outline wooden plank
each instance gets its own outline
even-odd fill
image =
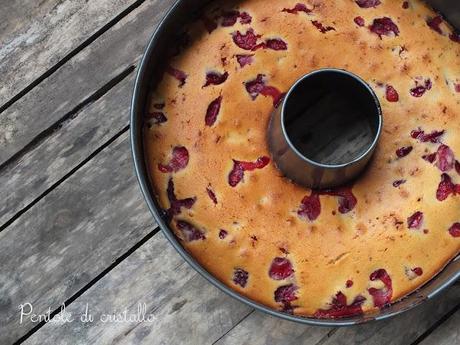
[[[451,345],[460,344],[460,311],[457,311],[454,315],[450,316],[445,322],[419,344],[423,345]]]
[[[332,328],[312,327],[292,322],[281,320],[277,318],[266,315],[256,311],[240,323],[228,333],[223,336],[215,345],[227,344],[247,345],[297,344],[313,345],[319,342],[326,337],[333,330]]]
[[[2,29],[0,48],[0,75],[2,75],[2,82],[0,86],[0,107],[57,63],[90,36],[96,32],[118,14],[134,3],[136,0],[112,0],[82,1],[66,0],[22,1],[3,1],[0,17],[0,23],[8,22]]]
[[[0,18],[0,46],[2,46],[13,37],[22,32],[26,31],[32,21],[37,18],[41,18],[53,8],[56,4],[58,0],[44,0],[39,2],[26,0],[18,0],[14,1],[3,1],[1,5]]]
[[[44,131],[64,119],[83,103],[89,102],[94,92],[114,78],[129,66],[136,64],[144,50],[145,46],[157,23],[174,0],[147,0],[117,24],[100,37],[5,111],[0,116],[0,166],[35,139],[40,139]],[[100,0],[96,2],[106,3],[106,0]]]
[[[142,199],[133,170],[129,149],[128,136],[125,131],[121,136],[63,183],[48,194],[26,213],[0,234],[0,261],[2,265],[0,280],[1,307],[0,312],[0,344],[8,344],[27,333],[34,325],[30,322],[19,323],[18,307],[21,303],[32,302],[38,313],[43,313],[49,306],[53,310],[72,296],[123,254],[153,230],[156,226]]]
[[[44,343],[77,345],[102,344],[211,344],[248,314],[251,309],[229,297],[199,276],[174,250],[161,233],[158,233],[67,308],[66,312],[76,315],[83,314],[87,303],[95,321],[87,324],[77,321],[66,323],[48,323],[33,335],[25,344],[40,344]],[[153,322],[137,322],[105,323],[100,320],[102,314],[120,313],[127,308],[128,314],[136,314],[138,303],[145,303],[147,314],[152,314],[155,318]]]
[[[80,164],[97,148],[121,131],[129,122],[130,97],[135,73],[132,69],[126,71],[128,75],[98,100],[84,108],[62,123],[58,130],[54,131],[47,137],[19,160],[13,162],[4,169],[0,170],[0,225],[6,226],[39,198],[58,181],[68,174],[72,169]]]

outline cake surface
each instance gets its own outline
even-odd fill
[[[202,266],[224,283],[247,297],[275,309],[298,315],[334,318],[375,311],[403,297],[428,281],[460,252],[460,162],[460,101],[460,38],[445,21],[421,1],[377,0],[311,0],[303,2],[283,0],[247,0],[239,2],[215,2],[188,31],[191,43],[172,59],[158,87],[152,91],[150,113],[146,114],[144,136],[147,162],[153,187],[175,234],[184,246]],[[298,78],[311,71],[328,67],[345,69],[361,77],[373,88],[381,103],[384,121],[382,135],[373,159],[366,171],[353,185],[328,191],[311,191],[286,179],[271,160],[267,140],[267,129],[271,113],[282,101],[283,95]]]

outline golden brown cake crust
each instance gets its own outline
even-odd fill
[[[455,164],[452,155],[460,158],[460,46],[447,23],[431,22],[437,15],[420,1],[381,0],[364,2],[378,5],[364,9],[352,0],[311,0],[303,2],[308,11],[282,11],[296,8],[297,0],[248,0],[243,2],[212,6],[205,19],[191,26],[192,43],[181,54],[170,60],[171,67],[153,94],[149,124],[145,131],[146,154],[152,182],[160,203],[172,218],[172,227],[186,249],[211,273],[238,292],[270,307],[301,315],[324,317],[339,317],[351,312],[372,311],[390,301],[396,301],[429,280],[459,253],[460,213],[460,186],[460,164]],[[269,117],[274,104],[273,90],[286,91],[301,76],[313,70],[326,67],[344,68],[366,80],[380,98],[384,117],[384,129],[373,160],[366,172],[351,189],[358,202],[349,212],[341,213],[338,205],[344,198],[328,195],[318,195],[321,209],[316,220],[301,212],[301,201],[312,192],[284,178],[272,162],[245,171],[243,179],[231,187],[228,176],[238,161],[256,163],[258,158],[270,156],[266,136]],[[238,31],[243,35],[249,30],[258,35],[257,44],[263,44],[251,51],[236,46],[234,36]],[[247,82],[255,80],[259,74],[264,75],[263,82],[275,89],[260,91],[255,99],[247,92]],[[240,15],[231,26],[222,26],[222,8],[239,10]],[[205,87],[206,77],[211,72],[217,72],[218,82]],[[238,62],[237,55],[252,55],[252,62],[243,66]],[[281,272],[268,274],[275,257]],[[378,37],[378,23],[391,30]],[[387,22],[373,20],[387,17],[397,26],[398,32]],[[433,131],[444,131],[441,136],[428,137]],[[219,111],[207,115],[208,107]],[[174,147],[179,158],[172,159]],[[275,39],[275,46],[270,47],[268,41]],[[420,128],[424,133],[412,132]]]

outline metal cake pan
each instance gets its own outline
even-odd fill
[[[132,99],[130,119],[131,126],[130,135],[132,152],[135,170],[142,193],[151,212],[166,237],[182,257],[198,272],[207,280],[218,288],[234,298],[258,310],[279,318],[304,324],[320,326],[347,326],[365,323],[375,320],[381,320],[389,318],[411,309],[417,306],[441,293],[460,278],[460,255],[452,261],[436,276],[418,290],[374,314],[366,314],[340,319],[319,319],[286,314],[255,302],[231,289],[208,272],[184,249],[163,217],[163,213],[151,186],[144,156],[143,137],[143,117],[148,105],[148,93],[158,79],[168,52],[171,48],[171,42],[177,42],[186,23],[198,18],[201,9],[213,1],[207,0],[178,0],[167,13],[155,31],[147,46],[145,53],[139,66]],[[443,14],[450,22],[460,29],[460,2],[456,0],[430,0],[429,3]]]

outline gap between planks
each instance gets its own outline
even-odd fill
[[[62,123],[67,120],[75,118],[82,109],[88,105],[96,101],[102,97],[114,87],[134,71],[136,67],[132,65],[128,67],[100,88],[77,105],[71,110],[53,124],[41,132],[35,137],[25,146],[2,164],[0,164],[0,170],[7,168],[11,164],[17,161],[25,154],[33,149],[50,135],[61,127]]]
[[[248,313],[236,323],[229,329],[216,340],[212,343],[212,345],[216,345],[219,341],[229,334],[233,329],[246,319],[252,314],[255,312],[255,309],[253,309]]]
[[[457,312],[460,311],[460,302],[459,304],[447,313],[434,324],[429,329],[418,337],[411,345],[418,345],[430,335],[438,328]]]
[[[71,51],[60,60],[53,66],[33,81],[4,104],[0,106],[0,114],[24,96],[42,82],[54,73],[67,62],[88,46],[130,13],[141,5],[146,0],[139,0],[132,4],[124,10],[103,26],[92,35]]]
[[[62,306],[68,307],[70,305],[78,298],[109,273],[139,248],[152,238],[159,232],[160,228],[157,227],[143,238],[126,252],[118,258],[109,266],[100,273],[88,283],[68,299],[58,308],[57,308],[50,313],[50,320],[60,313]],[[14,345],[23,343],[47,323],[47,321],[41,321],[34,327],[23,336],[13,343]]]
[[[29,143],[29,144],[3,164],[0,166],[0,170],[4,169],[9,165],[18,160],[25,154],[30,151],[51,134],[60,129],[62,123],[70,119],[74,119],[78,116],[78,112],[90,104],[101,98],[115,86],[118,84],[128,76],[135,70],[135,66],[130,66],[79,104],[73,109],[52,125],[43,131]],[[73,174],[88,163],[92,159],[124,133],[129,130],[129,124],[96,149],[87,157],[84,160],[74,167],[60,179],[53,184],[33,200],[16,213],[10,219],[0,226],[0,232],[5,229],[58,186],[68,179]]]

